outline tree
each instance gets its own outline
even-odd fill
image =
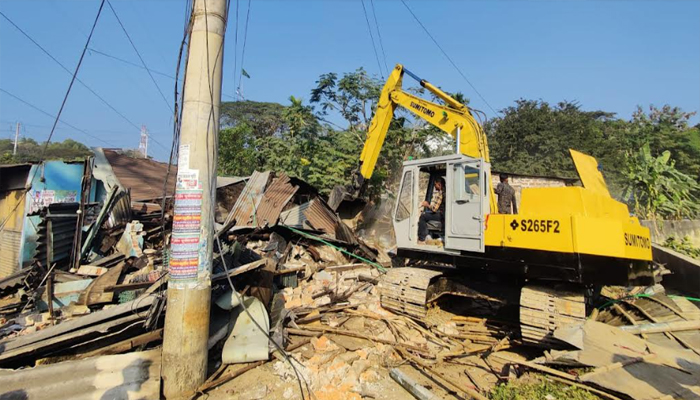
[[[256,138],[268,137],[282,132],[286,129],[284,115],[286,107],[278,103],[247,101],[241,101],[237,102],[224,102],[221,106],[221,123],[222,127],[233,127],[242,124],[246,124]]]
[[[640,107],[638,107],[630,123],[632,128],[628,135],[628,148],[641,148],[644,144],[649,144],[651,154],[656,157],[668,149],[674,156],[676,168],[683,173],[690,175],[700,181],[700,130],[697,126],[689,128],[689,120],[695,113],[686,113],[678,107],[673,107],[666,105],[660,108],[650,105],[647,113]]]
[[[648,142],[635,152],[629,152],[626,159],[628,184],[624,192],[624,197],[638,216],[647,219],[679,219],[696,217],[700,208],[698,201],[698,193],[700,193],[700,185],[691,177],[675,169],[675,163],[671,158],[671,152],[667,150],[657,156],[653,156]]]
[[[0,162],[5,164],[12,163],[37,162],[42,160],[42,155],[44,160],[63,160],[68,161],[81,160],[88,156],[92,155],[92,151],[85,145],[71,139],[67,139],[62,142],[50,142],[47,147],[45,142],[39,143],[30,138],[23,138],[18,143],[16,156],[12,154],[14,145],[13,141],[9,139],[4,139],[0,140]]]
[[[255,143],[256,139],[253,129],[246,123],[241,123],[232,127],[225,128],[220,131],[219,136],[218,174],[228,176],[249,176],[259,166],[257,150]]]
[[[310,102],[319,104],[321,108],[319,115],[323,116],[328,115],[329,111],[336,111],[349,123],[348,130],[366,130],[370,123],[373,111],[380,94],[382,84],[376,79],[369,76],[363,68],[359,68],[354,72],[344,74],[342,78],[338,80],[337,73],[322,74],[316,82],[317,86],[311,92]]]

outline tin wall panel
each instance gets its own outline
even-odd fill
[[[290,178],[282,172],[276,177],[266,190],[256,212],[257,227],[272,226],[276,224],[279,218],[281,212],[284,207],[292,198],[298,189],[298,186],[293,186],[290,182]]]

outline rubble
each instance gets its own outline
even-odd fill
[[[219,179],[218,191],[222,194],[217,204],[217,229],[212,276],[212,311],[209,346],[211,371],[196,395],[211,398],[357,399],[426,398],[487,398],[495,386],[533,372],[604,398],[654,398],[669,395],[676,398],[700,398],[692,379],[699,379],[700,309],[685,298],[665,295],[662,288],[605,288],[601,294],[607,301],[594,310],[587,321],[556,330],[555,338],[569,346],[563,349],[530,347],[521,340],[517,318],[489,312],[489,298],[446,309],[437,301],[423,318],[401,315],[381,307],[380,280],[392,261],[384,247],[386,240],[373,236],[365,243],[327,204],[313,187],[284,173],[256,172],[249,178]],[[22,379],[79,368],[89,377],[99,373],[102,363],[116,362],[112,376],[91,391],[142,393],[160,382],[152,374],[154,363],[139,369],[149,375],[129,374],[133,382],[123,381],[131,367],[115,360],[151,360],[162,342],[168,280],[169,244],[172,209],[170,198],[132,199],[128,190],[113,185],[101,203],[78,205],[92,216],[82,219],[81,240],[71,256],[48,266],[45,254],[17,273],[0,280],[0,392],[0,397],[17,389]],[[365,234],[378,233],[378,225],[358,223]]]

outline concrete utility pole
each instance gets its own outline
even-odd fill
[[[226,0],[194,0],[193,22],[188,51],[188,64],[185,78],[183,108],[172,234],[162,362],[162,375],[164,383],[164,394],[168,399],[190,397],[206,379],[211,293],[211,275],[215,201],[217,153],[222,76],[223,44],[226,25]]]
[[[16,124],[16,128],[14,142],[13,155],[16,155],[17,152],[18,140],[20,129],[21,123],[17,122]]]

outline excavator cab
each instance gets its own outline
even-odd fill
[[[490,164],[482,160],[458,154],[451,155],[404,162],[401,181],[393,216],[393,222],[398,248],[458,255],[463,251],[484,253],[485,249],[484,235],[485,227],[485,217],[489,212],[490,189],[488,184],[490,177]],[[443,221],[428,223],[428,230],[434,240],[426,244],[418,244],[418,225],[423,208],[419,206],[423,200],[430,202],[433,194],[435,180],[444,178],[444,212]]]

